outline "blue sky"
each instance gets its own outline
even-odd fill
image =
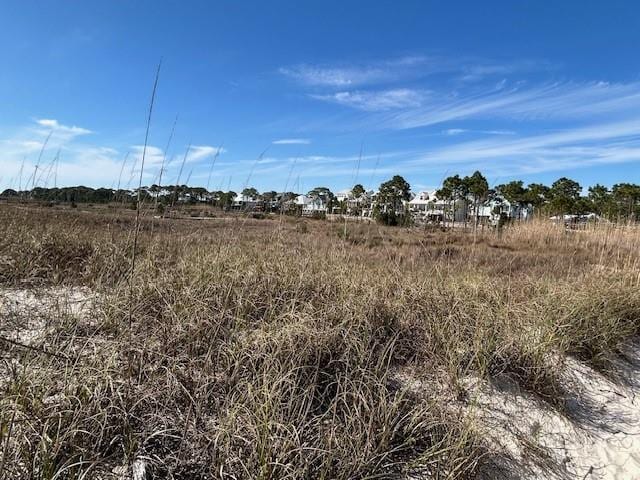
[[[147,185],[156,181],[164,157],[168,163],[163,183],[176,183],[182,159],[187,158],[180,183],[238,190],[247,185],[268,189],[305,191],[322,184],[337,191],[358,182],[372,189],[395,173],[404,175],[416,191],[437,186],[446,175],[482,170],[492,185],[514,179],[547,183],[567,175],[586,185],[597,183],[640,182],[640,10],[639,2],[531,1],[246,1],[61,1],[0,0],[0,188],[23,186],[34,170],[44,140],[50,136],[40,161],[38,184],[108,186],[135,184],[153,78],[158,60],[163,59],[144,176]],[[48,170],[58,154],[57,176]],[[166,149],[174,121],[175,135]]]

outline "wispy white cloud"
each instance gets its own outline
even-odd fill
[[[480,132],[483,133],[490,135],[516,135],[516,132],[512,130],[484,130]]]
[[[443,130],[441,134],[448,136],[454,136],[466,133],[470,133],[488,135],[515,135],[517,132],[510,130],[474,130],[459,128],[448,128],[450,129]]]
[[[197,162],[218,155],[228,152],[225,148],[220,147],[216,147],[208,145],[194,145],[190,147],[189,152],[186,159],[187,162]]]
[[[0,140],[0,156],[3,168],[1,173],[0,186],[16,188],[20,186],[24,188],[34,184],[34,170],[39,172],[35,179],[35,185],[52,186],[55,177],[58,185],[82,184],[92,186],[116,186],[119,179],[121,187],[131,187],[137,184],[142,164],[144,145],[134,145],[122,148],[122,152],[112,147],[87,143],[78,138],[92,133],[89,129],[65,125],[53,119],[35,119],[32,123],[16,128]],[[163,183],[167,180],[171,182],[176,176],[187,149],[166,158],[163,149],[154,145],[147,145],[146,150],[143,177],[143,183],[155,182],[159,176],[160,166],[164,163]],[[208,145],[195,145],[190,148],[185,162],[196,164],[214,156],[217,152],[224,153],[225,149]],[[38,158],[46,140],[46,147],[39,162]],[[192,167],[183,171],[183,180]],[[129,152],[123,168],[125,151]],[[53,172],[55,167],[56,177],[48,172]]]
[[[511,74],[539,69],[550,69],[549,63],[535,60],[520,60],[512,62],[497,62],[477,57],[457,57],[453,58],[436,55],[408,55],[388,59],[359,62],[328,64],[301,64],[279,68],[279,73],[308,86],[338,88],[349,88],[379,84],[391,81],[415,80],[437,74],[447,74],[464,82],[476,81],[491,77],[505,76]]]
[[[451,64],[439,58],[420,55],[415,55],[368,62],[354,62],[347,64],[327,64],[321,65],[301,64],[280,68],[279,73],[305,85],[318,87],[349,88],[376,84],[413,77],[426,75],[451,68]]]
[[[359,173],[362,179],[380,178],[397,173],[409,176],[414,174],[425,175],[435,175],[439,180],[445,171],[470,172],[478,168],[491,178],[534,174],[544,172],[560,172],[567,169],[574,169],[606,164],[640,163],[640,120],[633,119],[619,122],[606,122],[540,134],[521,136],[509,131],[477,131],[490,136],[480,140],[468,140],[430,149],[383,152],[379,155],[365,155],[360,159],[358,155],[338,156],[310,155],[300,158],[273,159],[273,165],[267,165],[259,171],[265,175],[288,171],[291,164],[295,161],[297,175],[304,178],[333,179],[338,183],[353,178],[357,161],[360,165]],[[459,135],[452,135],[456,141]]]
[[[505,77],[526,72],[554,69],[550,62],[535,60],[524,60],[502,63],[480,60],[475,61],[471,60],[464,60],[460,65],[460,73],[458,78],[465,82],[470,82],[483,80],[489,77]]]
[[[619,118],[623,115],[632,115],[640,109],[640,82],[615,83],[598,81],[590,82],[548,82],[540,78],[556,68],[547,61],[523,60],[499,62],[473,57],[455,58],[416,55],[366,63],[357,63],[346,65],[300,65],[281,69],[280,72],[312,88],[307,93],[310,98],[365,112],[378,112],[360,123],[357,128],[374,125],[379,129],[406,129],[430,126],[458,120],[477,119],[509,119],[521,122],[563,119],[593,120],[597,117]],[[492,135],[510,134],[511,129],[496,129],[483,132]],[[516,77],[527,72],[527,82]],[[431,78],[434,73],[441,76]]]
[[[348,87],[372,83],[389,80],[393,77],[392,73],[388,70],[378,66],[358,67],[336,67],[301,65],[290,67],[284,67],[279,69],[279,73],[311,86]]]
[[[418,107],[422,104],[425,94],[422,92],[410,89],[391,89],[393,90],[375,91],[346,91],[323,95],[310,95],[316,99],[331,102],[365,111],[385,111],[397,109],[405,109],[413,107]]]
[[[603,123],[544,134],[532,135],[515,139],[498,136],[483,140],[468,141],[429,150],[406,160],[400,162],[400,168],[411,170],[423,170],[430,166],[439,169],[444,165],[456,166],[456,168],[480,168],[484,171],[511,175],[549,171],[559,171],[570,168],[577,168],[610,163],[640,162],[640,120],[633,119],[619,122]]]
[[[70,139],[79,136],[93,133],[91,130],[76,126],[69,126],[61,124],[55,119],[36,119],[36,124],[47,129],[54,135],[58,137],[62,137],[66,139]]]
[[[521,121],[530,121],[554,119],[592,119],[599,116],[633,115],[640,107],[640,82],[620,84],[597,83],[577,84],[573,83],[558,83],[535,86],[520,85],[510,88],[479,90],[457,95],[431,94],[419,107],[387,116],[383,123],[386,127],[403,129],[430,126],[450,121],[474,118],[509,118]],[[380,123],[378,118],[375,123]]]
[[[278,145],[307,145],[311,144],[311,140],[304,138],[288,138],[286,139],[282,139],[274,140],[271,144]]]
[[[455,128],[451,128],[443,131],[443,134],[450,136],[453,136],[458,135],[464,133],[468,131],[467,129]]]

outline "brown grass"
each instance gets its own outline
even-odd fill
[[[609,227],[573,233],[540,222],[516,226],[499,236],[483,231],[476,244],[466,233],[382,228],[364,223],[338,227],[327,222],[282,219],[156,220],[154,229],[143,219],[133,285],[130,325],[126,272],[130,261],[132,216],[8,208],[0,209],[0,282],[7,292],[24,287],[84,286],[99,294],[99,300],[80,317],[51,308],[42,333],[25,348],[6,342],[0,368],[2,453],[8,478],[107,478],[117,467],[143,460],[153,478],[394,478],[410,472],[429,478],[472,478],[486,459],[481,432],[448,400],[464,397],[464,380],[471,376],[488,378],[506,374],[561,409],[564,389],[559,380],[565,356],[574,354],[606,371],[608,359],[640,326],[639,253],[640,233],[636,230]],[[407,388],[400,373],[408,371],[435,387],[421,396]],[[2,338],[20,338],[21,321],[18,315],[0,330]]]

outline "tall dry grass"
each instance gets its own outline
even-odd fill
[[[86,213],[1,209],[0,277],[6,297],[17,288],[82,285],[99,294],[92,307],[78,316],[51,308],[40,334],[26,346],[6,342],[0,374],[3,467],[10,478],[108,478],[124,466],[144,465],[151,478],[398,478],[410,474],[430,478],[473,478],[490,458],[483,445],[482,434],[456,401],[465,398],[465,379],[507,375],[557,408],[562,408],[566,386],[559,381],[565,357],[572,354],[606,371],[609,359],[640,327],[637,231],[616,229],[570,232],[542,223],[523,224],[497,235],[484,231],[476,241],[465,233],[381,228],[373,225],[334,226],[322,221],[303,222],[241,219],[224,221],[167,220],[156,224],[152,233],[143,218],[131,293],[126,281],[131,243],[131,221]],[[20,339],[22,316],[14,311],[12,325],[0,327],[0,338]],[[413,378],[433,387],[416,392],[410,385]]]

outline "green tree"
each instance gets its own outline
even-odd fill
[[[548,202],[549,198],[549,187],[539,183],[532,183],[527,186],[525,194],[525,202],[533,206],[535,211],[539,210]]]
[[[220,190],[213,192],[212,193],[211,201],[213,206],[221,207],[223,206],[222,201],[224,197],[224,192]]]
[[[244,197],[252,198],[256,198],[260,195],[259,194],[258,190],[252,187],[247,187],[242,190],[241,195]]]
[[[274,202],[276,201],[278,196],[277,192],[273,191],[266,191],[268,192],[263,192],[260,196],[260,200],[264,203],[264,207],[265,211],[270,211]]]
[[[282,196],[283,201],[291,201],[296,199],[298,195],[296,193],[292,192],[284,192]]]
[[[496,187],[496,191],[507,201],[512,205],[515,205],[518,209],[519,215],[522,210],[523,206],[528,203],[528,190],[524,186],[522,181],[512,181],[505,184],[499,185]]]
[[[453,190],[448,186],[443,185],[442,187],[435,192],[437,199],[442,200],[447,202],[447,203],[451,201],[453,197]],[[442,223],[443,227],[446,227],[446,223],[445,212],[443,208]]]
[[[613,203],[613,198],[611,193],[607,187],[599,184],[597,184],[588,188],[588,198],[591,203],[591,207],[594,213],[609,218],[614,214],[615,206]]]
[[[223,193],[220,198],[220,206],[224,209],[228,209],[233,203],[234,199],[237,195],[236,192],[232,191],[228,191],[228,192]]]
[[[456,206],[462,198],[466,203],[466,197],[468,194],[468,186],[464,180],[457,174],[456,175],[450,176],[444,179],[442,188],[438,191],[442,195],[436,194],[439,199],[447,200],[450,205],[449,205],[452,216],[452,225],[455,226]]]
[[[385,182],[380,185],[379,194],[380,198],[385,205],[390,205],[395,209],[404,201],[408,201],[410,198],[410,185],[402,176],[396,175],[392,179]]]
[[[527,197],[527,191],[523,185],[523,181],[512,181],[508,183],[496,186],[496,191],[506,200],[512,204],[520,204],[526,201]]]
[[[316,187],[308,192],[307,196],[316,199],[318,198],[322,200],[323,203],[326,207],[328,212],[331,212],[335,198],[335,196],[331,190],[327,187]]]
[[[2,197],[14,197],[18,196],[18,192],[15,190],[8,188],[10,189],[5,189],[0,195]]]
[[[576,203],[580,197],[580,193],[582,189],[579,183],[566,177],[562,177],[553,183],[549,191],[550,205],[554,213],[561,214],[574,213]]]
[[[353,196],[357,199],[361,197],[365,194],[365,190],[362,184],[357,184],[352,188],[352,192]]]
[[[612,195],[618,205],[618,208],[621,216],[629,220],[634,220],[636,216],[638,204],[640,203],[640,186],[638,185],[627,183],[621,183],[619,184],[615,184],[612,189]]]
[[[408,220],[408,216],[406,212],[398,213],[402,206],[402,201],[408,201],[411,196],[409,183],[401,176],[395,175],[389,180],[381,184],[379,189],[377,201],[376,215],[377,219],[383,223],[390,225],[406,224]]]
[[[273,191],[268,191],[263,193],[262,193],[260,197],[263,201],[269,202],[274,201],[277,197],[277,192]]]
[[[472,197],[474,210],[474,235],[476,234],[479,216],[479,204],[485,200],[489,192],[489,187],[487,179],[482,174],[480,171],[476,171],[469,177],[465,177],[464,182],[467,188],[468,192]]]

